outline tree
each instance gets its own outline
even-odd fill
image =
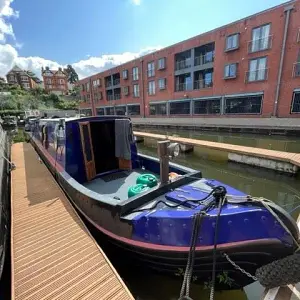
[[[75,70],[71,65],[67,65],[67,69],[66,67],[65,72],[67,72],[68,80],[69,83],[73,84],[77,82],[79,80],[78,75]]]

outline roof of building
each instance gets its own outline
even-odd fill
[[[25,70],[24,72],[19,66],[15,65],[7,74],[12,73],[20,73],[22,75],[28,75]]]
[[[44,68],[46,69],[42,68],[42,74],[43,76],[47,76],[47,73],[51,73],[53,75],[57,75],[55,74],[61,73],[65,75],[66,77],[67,75],[67,73],[65,69],[60,68],[57,70],[50,70],[49,67]]]

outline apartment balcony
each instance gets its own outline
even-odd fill
[[[110,101],[114,100],[114,95],[110,94],[108,94],[107,96],[106,94],[107,101]]]
[[[187,91],[192,90],[192,87],[191,83],[178,83],[180,84],[176,84],[175,88],[175,92]]]
[[[252,71],[247,71],[245,74],[245,83],[249,83],[253,82],[264,81],[268,79],[269,68],[265,68],[263,69],[259,69]]]
[[[114,79],[113,82],[114,87],[115,86],[120,85],[120,79]]]
[[[105,84],[106,89],[107,88],[112,87],[112,81],[106,81]]]
[[[208,52],[208,53],[201,55],[195,57],[194,62],[194,66],[199,66],[204,65],[210,63],[212,63],[214,60],[214,56],[213,52]]]
[[[297,62],[293,64],[293,75],[294,79],[296,77],[300,77],[300,62]]]
[[[180,60],[175,62],[175,70],[182,70],[188,68],[190,68],[192,66],[191,59],[192,58],[186,58],[188,59]]]
[[[121,94],[115,94],[114,96],[114,100],[118,100],[121,99]]]
[[[213,83],[212,81],[200,80],[196,80],[198,81],[194,81],[194,90],[198,90],[202,89],[209,88],[213,87]]]
[[[248,42],[248,51],[249,53],[253,53],[266,50],[273,48],[272,47],[273,36],[271,34],[270,36],[264,37],[262,38],[249,41]]]

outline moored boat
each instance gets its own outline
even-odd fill
[[[18,127],[17,126],[17,118],[14,116],[4,116],[3,119],[2,127],[6,129],[10,129]]]
[[[129,118],[118,116],[58,119],[41,119],[37,121],[30,135],[32,143],[41,157],[47,165],[80,213],[116,247],[122,250],[122,254],[148,268],[174,275],[184,269],[191,251],[195,254],[193,276],[199,280],[207,280],[210,276],[214,264],[217,274],[226,273],[235,287],[241,287],[250,283],[255,279],[245,273],[255,274],[257,268],[293,253],[296,247],[295,242],[300,235],[296,223],[288,213],[271,201],[253,198],[238,190],[214,179],[203,178],[201,172],[173,163],[168,163],[167,142],[159,143],[160,159],[138,153]],[[237,269],[236,264],[240,267],[244,272]]]

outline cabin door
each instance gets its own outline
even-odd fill
[[[80,122],[79,125],[80,130],[81,142],[83,153],[85,167],[87,179],[89,181],[93,179],[96,175],[95,163],[94,156],[92,140],[91,135],[90,123],[88,122]]]

